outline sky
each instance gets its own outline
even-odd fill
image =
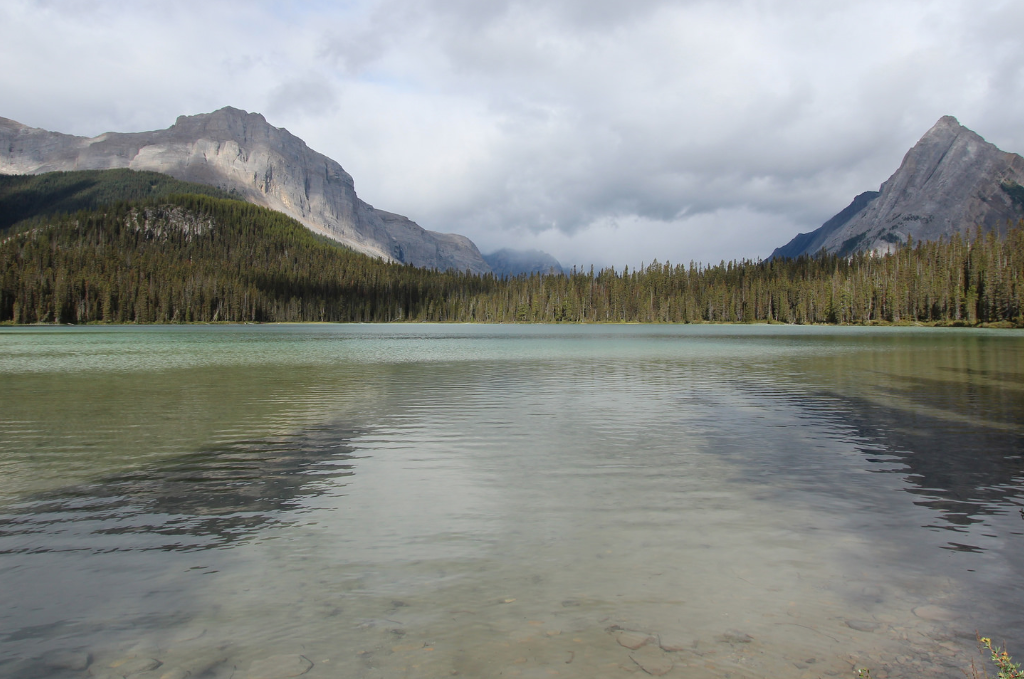
[[[227,105],[259,113],[338,162],[354,177],[358,196],[376,207],[406,215],[427,229],[468,235],[484,253],[504,247],[544,249],[569,267],[764,258],[798,233],[815,229],[864,190],[874,190],[897,169],[904,154],[942,115],[951,115],[1004,150],[1024,153],[1024,4],[1018,0],[895,0],[836,3],[817,0],[343,0],[337,2],[6,0],[0,6],[0,115],[34,127],[87,136],[167,128],[179,115],[209,112]]]

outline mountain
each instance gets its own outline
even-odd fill
[[[483,256],[495,275],[502,277],[536,273],[547,274],[553,271],[559,274],[565,272],[559,262],[549,254],[539,250],[517,250],[505,248]]]
[[[466,295],[486,295],[498,281],[470,273],[407,266],[358,253],[312,231],[288,215],[221,194],[216,188],[183,182],[160,174],[117,169],[0,177],[0,216],[14,215],[0,236],[0,323],[130,323],[320,321],[362,322],[412,320],[445,321],[466,310]]]
[[[0,323],[146,323],[274,321],[587,322],[704,322],[871,323],[930,322],[955,325],[990,323],[1024,328],[1024,311],[1019,292],[1024,286],[1024,226],[1015,227],[1002,239],[992,232],[968,246],[960,239],[909,249],[897,257],[823,255],[779,260],[770,266],[747,260],[702,268],[655,265],[630,271],[607,269],[568,276],[493,276],[406,266],[363,255],[315,234],[287,215],[233,198],[204,195],[209,186],[178,186],[167,195],[155,175],[140,178],[130,170],[109,170],[82,181],[81,173],[0,177],[0,216],[13,209],[23,217],[0,236]],[[39,212],[59,203],[71,207],[96,204],[70,213]]]
[[[802,254],[814,254],[823,248],[831,253],[846,254],[856,251],[886,252],[898,243],[906,243],[909,238],[918,241],[933,241],[956,234],[969,235],[980,225],[984,230],[1005,233],[1008,221],[1014,224],[1024,216],[1024,157],[1002,151],[962,125],[953,116],[943,116],[905,156],[898,170],[876,191],[863,192],[847,207],[816,230],[796,237],[772,253],[771,257],[796,257]]]
[[[422,267],[483,273],[490,270],[475,245],[465,236],[428,231],[402,216],[377,209],[357,198],[352,177],[335,161],[309,148],[303,141],[286,130],[270,125],[262,115],[227,107],[211,113],[180,117],[169,129],[136,133],[106,133],[90,139],[34,128],[0,117],[0,174],[37,174],[51,171],[124,168],[159,172],[181,180],[215,186],[243,199],[293,217],[315,233],[330,237],[361,253]]]

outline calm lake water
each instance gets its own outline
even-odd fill
[[[871,668],[873,677],[960,676],[975,652],[975,629],[1024,652],[1024,334],[1015,331],[717,326],[625,326],[297,325],[289,326],[6,328],[0,338],[0,677],[220,678],[331,677],[636,677],[667,672],[669,677],[850,677],[855,667]]]

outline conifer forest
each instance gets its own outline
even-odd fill
[[[5,215],[0,236],[0,323],[393,322],[638,322],[642,323],[767,322],[806,324],[927,323],[945,325],[1024,325],[1024,223],[1008,229],[1005,235],[980,232],[943,241],[905,244],[888,254],[820,255],[767,261],[731,261],[713,265],[652,262],[641,268],[604,269],[510,278],[417,268],[368,257],[317,236],[291,218],[210,189],[118,171],[83,193],[61,172],[44,187],[40,178],[8,177],[0,185],[0,214]],[[45,214],[40,205],[53,205],[56,192],[64,202],[61,212]],[[109,182],[131,184],[130,190],[111,190]]]

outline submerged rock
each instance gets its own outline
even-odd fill
[[[179,667],[169,669],[160,675],[159,679],[188,679],[191,675],[191,671]]]
[[[883,592],[881,588],[877,586],[865,586],[862,591],[862,595],[866,598],[876,603],[883,603]]]
[[[617,642],[622,646],[631,650],[636,650],[646,645],[650,642],[654,640],[652,636],[646,633],[628,630],[618,630],[615,634]]]
[[[953,611],[936,605],[925,605],[913,609],[913,613],[918,617],[924,620],[932,622],[945,622],[955,620],[957,616]]]
[[[654,676],[661,676],[666,674],[673,669],[673,658],[656,646],[647,645],[631,653],[630,658],[645,672]]]
[[[262,660],[254,661],[251,665],[247,675],[247,679],[286,679],[299,676],[306,673],[313,667],[313,663],[303,656],[295,654],[289,655],[275,655]]]
[[[215,668],[223,664],[227,661],[227,657],[217,652],[209,654],[199,654],[184,663],[185,667],[189,670],[190,675],[199,677],[211,672]]]
[[[153,658],[135,658],[123,663],[116,667],[117,672],[121,673],[126,677],[131,675],[153,670],[161,666],[162,663],[158,660]]]
[[[879,627],[878,622],[858,620],[846,620],[845,622],[848,627],[855,630],[865,632],[875,632]]]
[[[172,637],[171,641],[174,643],[181,643],[196,640],[202,637],[206,634],[206,628],[200,627],[195,628],[190,628],[182,630]]]
[[[50,668],[77,671],[85,670],[89,665],[91,661],[90,653],[78,651],[56,651],[44,655],[42,659],[43,664]]]
[[[733,644],[738,643],[749,643],[753,641],[753,637],[741,631],[733,629],[724,631],[722,638],[725,642]]]
[[[691,636],[680,634],[667,633],[659,635],[659,645],[661,649],[667,652],[678,652],[686,650],[690,650],[694,648],[696,640]]]
[[[162,665],[160,661],[153,658],[126,657],[114,661],[104,668],[98,668],[94,665],[90,670],[92,676],[104,678],[114,678],[118,677],[127,678],[156,669]]]

